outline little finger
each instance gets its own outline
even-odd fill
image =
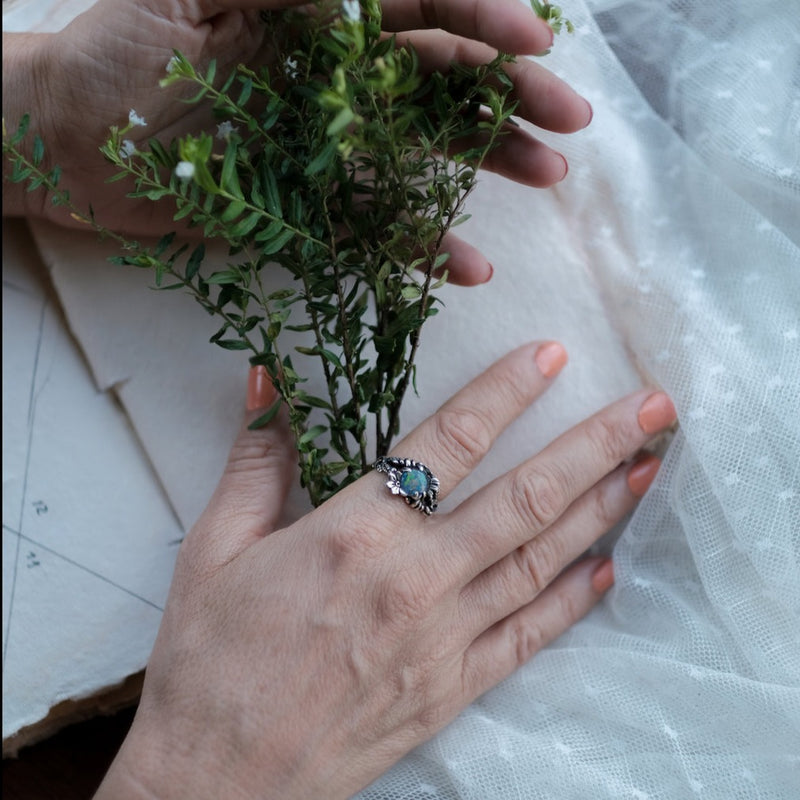
[[[474,636],[532,601],[571,563],[605,533],[631,511],[652,482],[658,471],[661,462],[655,455],[645,454],[631,464],[622,465],[576,501],[556,523],[481,573],[462,590],[460,598],[461,613],[465,620],[464,629],[474,631]]]
[[[476,698],[508,676],[589,612],[613,583],[613,569],[610,561],[603,558],[590,558],[569,568],[532,602],[497,623],[478,637],[465,651],[462,669],[463,684],[471,699]]]

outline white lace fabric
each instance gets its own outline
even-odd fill
[[[656,481],[615,545],[616,587],[593,613],[358,796],[364,800],[472,800],[626,798],[649,800],[760,798],[786,800],[800,796],[800,109],[800,4],[775,0],[754,4],[721,0],[649,0],[576,2],[563,4],[578,30],[571,39],[561,36],[547,62],[590,99],[596,112],[590,132],[561,147],[571,161],[570,179],[557,189],[561,208],[601,289],[607,308],[635,359],[676,401],[681,422]]]

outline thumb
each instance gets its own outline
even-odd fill
[[[283,405],[267,425],[250,431],[248,426],[264,414],[278,402],[278,394],[263,366],[251,367],[248,380],[247,409],[244,423],[230,452],[225,470],[207,508],[196,525],[195,536],[203,540],[204,557],[217,564],[225,563],[274,530],[280,518],[283,505],[295,474],[295,447],[288,425],[286,409]]]

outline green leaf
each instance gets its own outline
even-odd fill
[[[30,115],[26,113],[21,117],[16,133],[12,136],[10,144],[14,145],[19,144],[26,135],[28,131],[30,123]]]
[[[190,280],[196,276],[205,256],[205,246],[202,242],[193,250],[187,262],[185,273],[185,279]]]
[[[222,348],[228,350],[236,350],[238,351],[251,349],[247,343],[240,340],[218,340],[214,343]]]
[[[44,143],[40,137],[36,135],[33,142],[32,160],[35,166],[39,166],[44,156]]]
[[[175,232],[168,233],[160,239],[153,250],[153,255],[157,257],[163,254],[175,238]]]
[[[244,195],[240,186],[237,170],[237,163],[238,145],[235,140],[231,139],[228,143],[224,157],[222,170],[220,180],[221,189],[239,200],[244,200]]]
[[[213,273],[206,279],[206,283],[213,285],[237,284],[241,279],[241,274],[236,270],[226,270],[222,271],[218,271]]]
[[[327,426],[321,425],[315,425],[299,437],[297,444],[301,446],[310,442],[327,431],[328,430]]]
[[[240,216],[247,207],[247,203],[243,200],[235,200],[230,203],[220,218],[221,222],[225,223],[230,222]]]
[[[274,238],[284,227],[284,223],[280,220],[274,218],[266,227],[262,229],[253,237],[256,242],[267,242]]]
[[[335,136],[340,133],[355,119],[355,115],[353,111],[349,106],[340,110],[335,116],[326,129],[326,134],[329,136]]]
[[[237,105],[241,107],[245,106],[250,98],[254,84],[250,78],[246,78],[242,80],[242,89],[238,98]]]
[[[285,229],[269,242],[262,246],[261,251],[262,255],[269,256],[281,251],[286,244],[293,239],[295,233],[290,229]]]
[[[127,197],[132,198],[145,198],[153,201],[157,201],[173,193],[169,188],[153,188],[153,189],[134,191],[127,194]]]
[[[235,238],[245,237],[253,230],[262,218],[262,213],[259,211],[254,211],[239,221],[227,231],[229,236]]]
[[[414,284],[409,284],[404,286],[401,293],[404,298],[409,300],[419,298],[422,294],[422,289]]]
[[[275,173],[269,166],[262,162],[261,176],[263,189],[265,193],[266,207],[267,211],[273,216],[278,218],[282,218],[283,214]]]
[[[275,401],[268,411],[256,419],[248,425],[248,430],[256,430],[264,427],[270,423],[273,420],[280,410],[283,401],[280,398]]]
[[[310,177],[324,170],[333,162],[337,152],[337,142],[330,142],[305,168],[305,175]]]

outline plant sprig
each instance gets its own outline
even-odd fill
[[[69,194],[58,188],[59,170],[42,171],[43,144],[37,137],[30,158],[19,150],[28,119],[12,137],[3,136],[3,152],[15,163],[11,179],[50,190],[53,201],[121,244],[122,252],[114,262],[152,270],[158,288],[187,290],[221,325],[210,341],[225,349],[250,351],[250,364],[264,366],[288,409],[299,457],[301,480],[315,506],[368,470],[376,457],[386,453],[399,429],[399,409],[414,378],[422,324],[438,311],[435,292],[446,279],[445,234],[466,217],[462,209],[482,163],[508,129],[516,106],[506,68],[513,58],[502,53],[482,67],[453,64],[448,72],[422,75],[414,49],[382,34],[380,0],[318,1],[316,14],[274,13],[266,18],[277,58],[272,66],[255,70],[242,66],[220,84],[214,62],[201,72],[178,51],[170,61],[162,85],[184,82],[197,88],[191,103],[207,103],[218,122],[216,138],[204,131],[164,144],[153,138],[140,150],[124,137],[138,121],[133,111],[127,126],[112,128],[102,154],[119,169],[113,180],[133,180],[132,198],[174,201],[174,218],[228,243],[229,260],[223,269],[208,269],[204,245],[180,244],[173,232],[149,248],[105,229],[70,203]],[[277,263],[291,278],[282,290],[267,292],[262,275]],[[563,23],[559,8],[533,0],[533,9],[558,31]],[[318,397],[305,386],[315,360],[321,367],[326,393]],[[308,336],[307,343],[288,349],[285,332]],[[257,424],[265,424],[277,411],[277,404]],[[370,420],[374,428],[370,449],[367,427]]]

